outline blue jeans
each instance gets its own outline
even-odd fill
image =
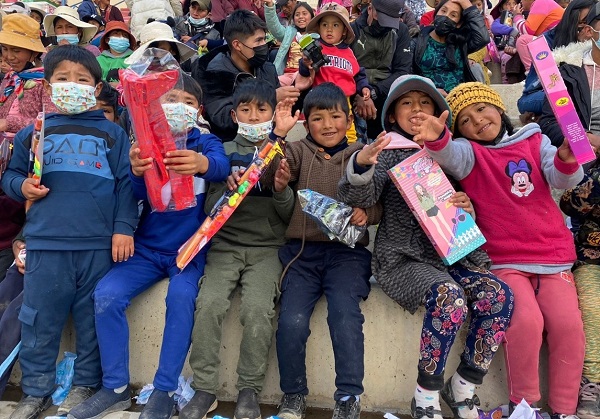
[[[277,351],[279,363],[280,381],[281,390],[287,394],[308,394],[306,371],[306,345],[310,332],[310,319],[317,302],[324,293],[328,306],[328,322],[335,360],[336,383],[335,401],[345,396],[362,394],[364,390],[362,383],[364,375],[364,337],[362,327],[365,320],[360,308],[360,302],[368,297],[370,289],[370,267],[371,253],[359,244],[353,249],[336,242],[307,242],[300,256],[290,265],[283,281],[277,335]],[[300,252],[301,242],[296,240],[285,245],[280,249],[279,256],[284,267]]]
[[[14,265],[7,270],[5,278],[0,284],[0,365],[4,362],[19,342],[21,337],[21,326],[18,319],[18,315],[23,299],[23,275],[19,273],[17,267]],[[13,363],[0,378],[0,400],[4,392],[12,370]]]

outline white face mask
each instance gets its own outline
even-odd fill
[[[195,127],[198,116],[198,109],[180,102],[175,103],[166,103],[162,104],[162,107],[172,132],[185,132]]]
[[[249,141],[255,143],[262,141],[268,138],[269,135],[272,130],[272,120],[257,124],[253,124],[243,123],[238,120],[238,129],[237,133],[242,136]]]

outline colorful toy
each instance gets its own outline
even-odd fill
[[[179,269],[183,270],[187,265],[200,251],[220,229],[252,189],[257,183],[277,154],[284,156],[283,142],[266,141],[263,145],[254,159],[239,180],[237,188],[233,190],[227,190],[217,202],[200,227],[194,235],[183,244],[179,251],[177,259],[177,265]]]
[[[44,111],[39,112],[34,122],[34,127],[32,132],[31,147],[30,145],[29,172],[28,177],[38,181],[38,186],[41,179],[43,168],[44,139],[45,137],[44,131],[45,121],[45,113]],[[25,211],[29,210],[34,201],[27,200],[25,206]]]

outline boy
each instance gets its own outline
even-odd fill
[[[276,70],[273,64],[267,61],[268,53],[268,47],[265,40],[266,34],[266,23],[250,11],[241,9],[230,14],[225,23],[224,35],[227,45],[216,49],[197,60],[194,64],[192,70],[193,77],[204,87],[206,95],[206,108],[208,121],[212,124],[216,134],[224,141],[231,141],[236,135],[237,128],[236,123],[231,117],[232,106],[232,96],[240,82],[247,78],[256,78],[271,85],[277,92],[277,102],[281,101],[287,98],[297,99],[301,93],[294,86],[280,87]]]
[[[280,419],[300,419],[304,417],[308,392],[305,361],[310,318],[317,300],[325,293],[328,304],[328,320],[335,359],[336,383],[334,419],[360,417],[359,395],[363,393],[364,359],[364,341],[362,326],[364,319],[359,306],[360,301],[366,299],[370,291],[371,253],[364,247],[368,242],[368,237],[363,237],[354,249],[335,241],[331,241],[312,220],[307,219],[297,202],[286,235],[288,241],[278,252],[286,273],[282,285],[281,305],[277,335],[277,348],[281,388],[284,394],[278,415]],[[338,182],[352,154],[364,146],[359,143],[349,144],[345,134],[352,121],[345,93],[332,83],[325,83],[312,89],[306,96],[303,107],[309,136],[301,141],[291,143],[286,147],[291,176],[289,182],[297,185],[295,189],[309,188],[331,197],[336,197]],[[379,206],[364,209],[355,207],[351,223],[357,225],[376,224],[380,216]]]
[[[117,113],[118,103],[118,94],[117,90],[110,86],[111,85],[103,81],[102,88],[98,97],[97,98],[96,105],[95,109],[101,109],[104,113],[105,118],[111,122],[118,123],[119,118]]]
[[[54,390],[56,363],[63,327],[71,312],[77,336],[73,386],[58,413],[66,414],[69,408],[88,398],[100,383],[101,369],[94,320],[92,293],[97,283],[110,268],[113,262],[120,262],[133,255],[133,232],[137,224],[137,205],[132,193],[127,156],[129,145],[127,136],[121,128],[105,119],[102,110],[91,110],[101,89],[101,69],[92,53],[77,46],[60,46],[48,53],[45,59],[44,85],[60,113],[46,116],[43,185],[28,177],[29,153],[33,126],[29,126],[16,134],[11,162],[2,179],[2,187],[7,194],[18,201],[31,200],[33,204],[28,212],[24,235],[27,241],[27,270],[25,274],[23,303],[19,316],[22,323],[22,348],[20,352],[23,398],[12,415],[11,419],[32,419],[52,404],[51,394]]]
[[[179,415],[183,419],[202,419],[217,406],[216,393],[219,387],[219,351],[221,346],[222,324],[229,307],[233,291],[240,285],[242,297],[240,315],[243,332],[237,371],[239,376],[237,386],[239,393],[234,417],[240,419],[257,419],[261,417],[257,394],[262,390],[273,333],[274,306],[278,296],[278,283],[282,268],[277,255],[293,209],[294,199],[292,190],[287,186],[289,167],[284,159],[276,159],[256,186],[214,238],[207,259],[205,275],[202,279],[202,292],[198,298],[190,362],[194,375],[195,395]],[[205,208],[208,213],[228,187],[232,190],[242,172],[254,158],[256,151],[268,137],[274,140],[285,137],[297,120],[298,114],[291,116],[291,101],[280,102],[275,108],[276,96],[273,86],[252,78],[239,85],[234,94],[231,116],[239,125],[237,137],[225,145],[232,173],[227,183],[211,184]],[[274,111],[276,124],[275,128],[271,128]]]
[[[188,14],[182,17],[176,19],[176,24],[173,29],[176,37],[186,44],[194,37],[193,43],[198,46],[200,41],[206,40],[202,46],[208,46],[208,40],[220,40],[221,36],[214,23],[209,16],[210,1],[206,0],[191,0],[190,9]],[[216,46],[222,45],[221,40]]]
[[[115,20],[108,23],[105,31],[100,40],[100,47],[101,53],[97,58],[102,70],[103,79],[107,80],[110,83],[119,83],[118,77],[114,78],[108,78],[109,73],[113,70],[123,69],[129,67],[125,62],[126,58],[130,56],[137,44],[135,37],[131,33],[127,25],[123,22]]]
[[[170,281],[166,299],[167,311],[159,364],[154,381],[154,390],[139,418],[169,419],[174,412],[175,404],[174,395],[189,347],[193,321],[195,300],[198,293],[198,279],[203,275],[206,251],[200,252],[185,270],[180,273],[175,261],[178,249],[199,227],[206,216],[203,211],[206,181],[223,181],[228,174],[228,163],[220,140],[212,134],[201,134],[193,122],[187,125],[187,149],[167,153],[165,163],[169,169],[184,175],[195,175],[194,181],[197,203],[195,207],[175,212],[152,212],[149,204],[143,174],[153,167],[151,158],[141,159],[139,149],[135,143],[130,152],[131,170],[130,175],[135,197],[144,201],[140,225],[135,234],[136,253],[132,258],[112,269],[99,283],[94,294],[96,322],[102,362],[103,375],[102,388],[87,401],[71,410],[68,418],[77,419],[100,418],[112,412],[127,409],[131,404],[128,367],[128,324],[124,313],[133,298],[169,275]],[[183,90],[173,89],[161,98],[169,124],[175,126],[188,116],[171,112],[182,103],[191,115],[190,121],[195,121],[202,99],[202,92],[199,85],[189,76],[183,74]]]

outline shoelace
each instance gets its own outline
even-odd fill
[[[284,405],[284,406],[288,408],[296,411],[300,410],[302,402],[302,396],[300,395],[294,395],[290,396],[285,396]]]
[[[348,400],[340,402],[336,406],[334,414],[334,418],[340,417],[343,418],[348,417],[348,416],[353,405],[355,400],[348,399]]]
[[[581,401],[596,401],[600,393],[600,384],[591,382],[586,384],[582,387],[580,391],[580,395]],[[562,419],[566,419],[566,417]]]

